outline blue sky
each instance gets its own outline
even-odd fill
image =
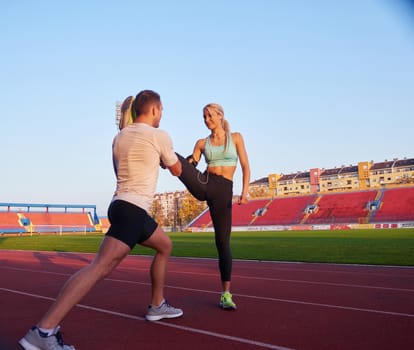
[[[409,0],[289,1],[270,0],[148,1],[27,1],[17,0],[2,3],[0,15],[0,77],[2,88],[0,96],[0,147],[1,151],[0,202],[95,204],[100,214],[104,216],[116,184],[111,161],[111,142],[117,131],[115,123],[115,103],[143,89],[153,89],[161,94],[165,110],[160,127],[170,132],[176,150],[184,155],[191,153],[195,141],[209,134],[202,121],[202,107],[211,101],[221,104],[233,130],[243,133],[249,156],[253,180],[275,173],[288,173],[307,170],[314,167],[327,168],[364,161],[413,157],[414,143],[414,8]],[[180,182],[164,171],[160,171],[158,192],[184,189]],[[241,171],[239,167],[235,179],[235,194],[241,190]]]

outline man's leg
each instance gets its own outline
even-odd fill
[[[151,276],[152,286],[152,298],[151,303],[156,306],[161,304],[164,299],[164,293],[163,293],[167,268],[168,260],[170,256],[172,249],[172,243],[170,238],[166,234],[160,226],[157,227],[153,234],[146,241],[142,242],[142,245],[156,250],[156,253],[153,259],[150,272]]]
[[[92,262],[87,266],[83,268],[73,275],[65,284],[61,290],[57,298],[50,308],[38,324],[38,328],[51,329],[56,327],[73,307],[102,279],[110,273],[128,253],[130,249],[128,245],[112,237],[106,236],[102,242],[98,253]]]
[[[152,295],[152,301],[148,308],[147,314],[145,316],[148,321],[157,321],[166,318],[175,318],[183,315],[183,311],[170,305],[164,298],[164,287],[168,261],[172,248],[172,244],[170,238],[165,233],[159,225],[149,239],[141,243],[143,245],[155,249],[156,251],[151,267]]]

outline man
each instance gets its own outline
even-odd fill
[[[120,123],[120,132],[113,140],[113,163],[117,181],[116,190],[108,210],[108,215],[111,225],[103,240],[96,256],[90,264],[77,272],[66,282],[54,303],[36,326],[32,327],[18,343],[26,350],[75,350],[73,346],[65,345],[59,330],[59,324],[67,314],[97,283],[108,275],[128,254],[137,243],[156,250],[150,270],[152,286],[152,299],[145,318],[150,321],[179,317],[183,314],[183,310],[172,307],[164,298],[163,291],[167,265],[172,248],[171,240],[162,229],[147,213],[155,192],[160,163],[168,169],[174,177],[181,175],[181,164],[174,152],[171,138],[165,131],[158,129],[162,115],[162,105],[160,97],[155,91],[145,90],[136,95],[135,101],[132,97],[127,98],[122,106],[123,118],[128,120],[132,114],[134,121],[130,126]]]

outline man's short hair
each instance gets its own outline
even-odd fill
[[[132,108],[135,110],[135,114],[137,117],[148,112],[152,105],[156,104],[158,106],[162,105],[161,104],[161,99],[159,94],[151,90],[143,90],[136,95]]]

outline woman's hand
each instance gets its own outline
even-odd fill
[[[248,202],[247,196],[246,196],[240,195],[242,196],[239,196],[238,200],[238,204],[240,205],[245,204],[249,203]]]

